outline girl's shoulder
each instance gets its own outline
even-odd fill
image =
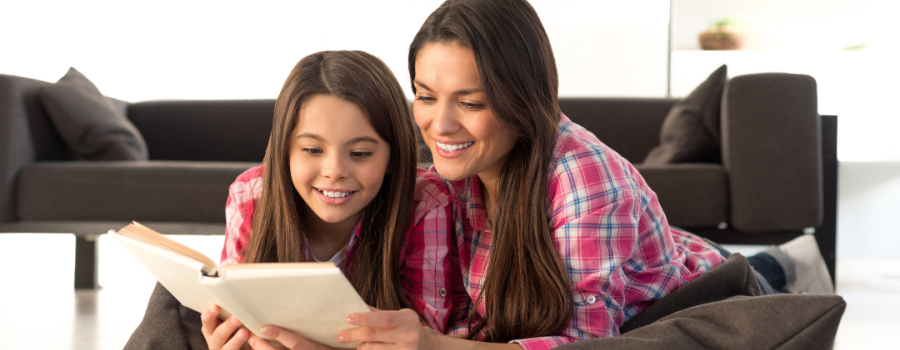
[[[262,191],[264,169],[264,165],[260,165],[249,169],[240,174],[230,186],[229,191],[232,197],[240,202],[244,202],[253,200],[259,197]]]

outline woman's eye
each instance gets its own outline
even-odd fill
[[[419,96],[415,99],[422,101],[426,103],[430,103],[435,101],[436,100],[432,97],[423,96]]]
[[[479,110],[484,108],[484,104],[477,104],[473,103],[461,102],[460,105],[464,108],[470,110]]]
[[[371,156],[372,152],[352,152],[350,153],[351,157],[352,157],[356,159],[363,159],[368,157]]]
[[[322,153],[322,150],[317,148],[303,148],[303,152],[305,152],[311,155],[318,155]]]

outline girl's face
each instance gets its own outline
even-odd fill
[[[316,95],[304,102],[300,109],[297,124],[291,135],[291,144],[289,154],[291,178],[297,192],[319,218],[328,223],[345,223],[349,220],[359,220],[359,214],[368,203],[372,201],[382,186],[389,160],[390,147],[372,127],[365,113],[355,104],[331,95]]]
[[[480,174],[483,179],[487,176],[496,177],[515,144],[517,138],[499,122],[488,103],[472,51],[457,44],[431,43],[420,49],[415,62],[415,79],[416,93],[413,109],[415,120],[433,155],[435,167],[440,175],[452,181]]]

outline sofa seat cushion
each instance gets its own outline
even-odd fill
[[[132,161],[112,162],[74,162],[41,162],[22,169],[17,180],[17,215],[20,220],[38,220],[171,221],[225,223],[224,210],[230,184],[244,171],[260,164],[256,163],[222,162]]]
[[[652,190],[657,194],[659,202],[666,215],[670,225],[685,228],[707,228],[716,227],[720,222],[729,222],[727,175],[722,164],[683,163],[683,164],[651,165],[635,165],[638,170]]]

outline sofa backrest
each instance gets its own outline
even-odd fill
[[[184,101],[151,101],[132,104],[129,108],[128,117],[141,133],[147,143],[150,160],[221,161],[262,162],[268,142],[274,110],[275,100],[186,100]]]
[[[677,100],[657,98],[559,98],[559,104],[562,112],[575,123],[581,125],[596,136],[602,142],[613,149],[632,163],[637,164],[641,163],[652,148],[660,143],[660,130],[663,122],[668,112]]]

